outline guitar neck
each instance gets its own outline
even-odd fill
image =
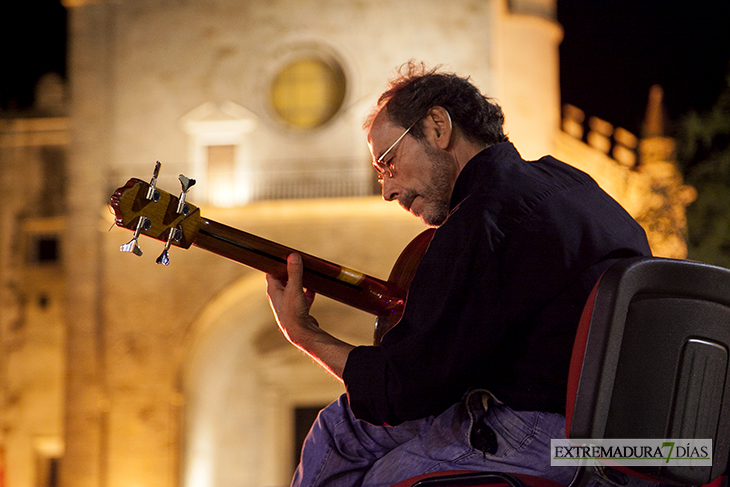
[[[296,252],[302,256],[304,267],[303,283],[306,288],[351,306],[376,315],[384,315],[402,312],[405,297],[404,292],[391,283],[364,274],[316,257],[205,218],[201,218],[199,229],[192,245],[272,275],[283,281],[287,279],[286,259],[289,254]]]
[[[384,281],[290,248],[251,234],[202,217],[198,207],[185,203],[185,211],[180,211],[180,199],[166,192],[158,190],[141,180],[132,178],[112,195],[110,203],[115,212],[117,225],[136,231],[133,241],[123,246],[123,250],[134,252],[139,234],[145,235],[186,249],[192,245],[272,275],[283,281],[287,278],[286,257],[295,251],[302,256],[304,265],[303,283],[308,289],[375,315],[394,318],[402,313],[408,281],[390,280]],[[172,239],[173,231],[177,237]]]

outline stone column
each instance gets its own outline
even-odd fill
[[[103,292],[101,238],[101,214],[108,196],[105,175],[111,151],[112,131],[113,61],[112,50],[114,34],[113,4],[102,1],[95,3],[67,0],[66,5],[69,10],[69,67],[71,90],[71,147],[68,168],[68,217],[64,253],[67,281],[66,311],[67,333],[67,379],[65,433],[65,451],[61,466],[61,485],[79,487],[98,487],[106,485],[107,403],[105,387]]]

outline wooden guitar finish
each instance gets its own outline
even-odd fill
[[[111,196],[110,204],[114,211],[117,225],[135,231],[132,241],[122,246],[122,250],[141,255],[136,238],[141,234],[166,242],[166,246],[157,263],[169,263],[167,251],[171,245],[187,249],[192,245],[272,275],[283,281],[287,278],[286,257],[295,251],[302,256],[304,267],[303,283],[305,287],[318,293],[377,316],[374,334],[374,343],[378,345],[383,335],[397,323],[402,315],[409,285],[433,235],[433,229],[428,229],[420,234],[406,247],[397,260],[387,282],[359,272],[202,217],[198,208],[141,180],[133,178]]]

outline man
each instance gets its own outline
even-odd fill
[[[468,80],[409,63],[381,98],[366,123],[369,144],[385,200],[395,202],[437,230],[411,284],[403,318],[383,339],[380,347],[354,347],[324,332],[309,312],[313,296],[301,288],[302,263],[296,254],[289,257],[287,285],[267,275],[267,292],[283,335],[342,381],[348,393],[323,410],[308,437],[294,485],[390,485],[415,475],[446,469],[498,470],[542,476],[567,485],[575,470],[550,466],[549,439],[563,437],[567,374],[574,336],[582,307],[599,275],[620,258],[651,254],[642,228],[587,175],[548,156],[533,162],[523,161],[502,131],[504,119],[501,108],[482,95]]]

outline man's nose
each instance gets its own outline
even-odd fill
[[[394,182],[392,178],[385,175],[382,180],[382,196],[385,201],[390,201],[397,200],[399,193],[397,186]]]

